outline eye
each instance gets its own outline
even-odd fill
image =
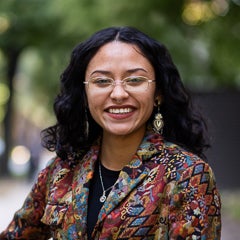
[[[146,82],[146,78],[144,77],[138,76],[134,77],[136,76],[132,77],[130,77],[125,79],[125,83],[128,85],[135,86],[141,85],[142,83]]]
[[[98,78],[94,78],[90,81],[95,85],[101,87],[105,87],[111,85],[112,85],[113,80],[109,78],[104,78],[100,77]]]

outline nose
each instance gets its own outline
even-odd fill
[[[123,86],[122,82],[115,82],[115,85],[114,85],[111,93],[110,96],[112,99],[118,102],[122,102],[124,99],[128,98],[129,94],[128,93],[124,88],[124,84]]]

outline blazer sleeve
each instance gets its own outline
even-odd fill
[[[169,239],[173,240],[176,239],[180,240],[183,239],[201,239],[216,240],[221,238],[221,219],[220,210],[221,206],[219,193],[216,187],[215,179],[212,170],[207,163],[200,160],[194,163],[193,165],[189,166],[184,170],[177,172],[180,177],[174,184],[171,193],[169,211]]]
[[[23,205],[21,209],[16,212],[11,222],[8,226],[0,235],[0,239],[46,239],[50,238],[50,229],[40,221],[42,217],[45,208],[46,202],[46,198],[48,181],[48,177],[50,169],[50,165],[49,165],[39,173],[37,180],[32,189],[25,200]]]

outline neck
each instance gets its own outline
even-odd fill
[[[124,166],[130,162],[133,156],[136,152],[138,147],[141,142],[144,135],[144,132],[137,133],[130,136],[120,136],[112,135],[107,133],[103,133],[103,137],[102,141],[101,152],[100,156],[101,162],[105,167],[111,170],[115,170],[117,171],[121,170]]]

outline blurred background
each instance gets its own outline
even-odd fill
[[[38,172],[54,154],[43,151],[41,146],[40,133],[43,128],[47,127],[55,122],[52,105],[59,88],[59,77],[68,63],[71,51],[78,43],[84,40],[97,30],[111,26],[127,25],[136,27],[166,45],[169,50],[186,86],[192,91],[195,101],[209,120],[209,129],[212,140],[212,149],[207,152],[209,162],[214,170],[219,188],[222,196],[223,210],[223,239],[238,239],[240,233],[239,229],[240,217],[240,184],[239,175],[240,165],[238,148],[240,144],[240,7],[240,0],[168,0],[164,1],[154,0],[123,0],[119,1],[109,0],[5,0],[0,2],[0,231],[6,227],[16,209],[20,207]]]

